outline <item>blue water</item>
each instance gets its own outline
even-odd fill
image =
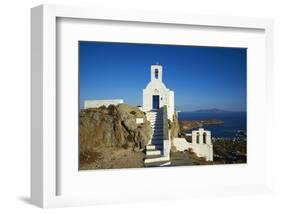
[[[210,112],[206,113],[202,112],[180,112],[179,111],[178,116],[179,121],[188,120],[195,120],[214,119],[218,119],[224,121],[224,123],[223,124],[213,125],[204,125],[203,128],[207,130],[210,130],[211,132],[212,137],[234,137],[237,130],[242,130],[246,131],[246,127],[247,119],[246,112]]]

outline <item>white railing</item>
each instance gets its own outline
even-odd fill
[[[170,150],[171,148],[170,137],[168,123],[168,117],[167,106],[163,106],[162,108],[163,118],[163,153],[164,157],[168,157],[166,158],[170,159]]]

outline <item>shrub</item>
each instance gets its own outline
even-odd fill
[[[136,115],[136,112],[135,111],[131,111],[130,114],[135,115]]]

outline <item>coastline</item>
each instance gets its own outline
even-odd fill
[[[224,121],[217,119],[207,119],[205,120],[183,120],[179,122],[180,126],[180,128],[182,131],[186,131],[196,129],[202,127],[204,127],[206,125],[219,125],[224,123]]]
[[[221,138],[234,138],[237,132],[238,131],[242,131],[247,132],[247,112],[219,112],[221,113],[215,112],[178,112],[178,119],[180,124],[188,122],[183,126],[182,132],[190,133],[193,129],[197,129],[201,127],[212,132],[212,137]]]

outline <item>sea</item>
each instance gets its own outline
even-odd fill
[[[236,133],[241,130],[245,132],[246,134],[247,122],[247,116],[246,112],[179,112],[178,115],[178,119],[179,121],[188,120],[195,120],[214,119],[218,119],[223,121],[225,123],[221,124],[209,125],[205,125],[202,127],[206,130],[212,131],[211,132],[211,136],[214,137],[218,137],[231,138],[235,137]]]

